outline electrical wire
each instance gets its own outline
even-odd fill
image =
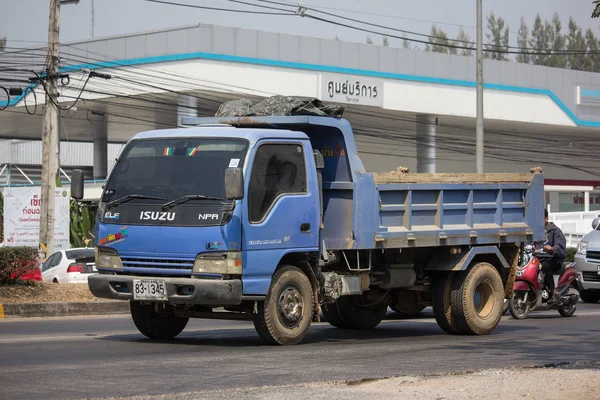
[[[24,92],[23,99],[24,105],[26,112],[30,115],[35,115],[37,111],[38,104],[37,103],[37,95],[35,91],[35,87],[32,88],[31,86],[26,89],[31,89],[29,90],[33,93],[34,101],[34,105],[35,107],[33,113],[29,110],[26,98],[27,98],[27,94],[28,93]]]
[[[429,39],[442,40],[454,43],[458,42],[471,45],[476,46],[477,42],[459,39],[453,39],[406,30],[396,28],[388,26],[365,21],[333,13],[327,12],[322,10],[323,7],[316,8],[303,5],[307,11],[310,10],[329,16],[344,20],[403,33],[421,37],[425,37]],[[558,51],[562,54],[563,50],[533,48],[520,46],[502,45],[498,45],[491,43],[487,43],[483,45],[491,50],[483,49],[486,51],[496,53],[505,53],[504,49],[517,49],[524,54],[530,54],[531,51],[538,52],[550,52],[550,55],[557,54]],[[299,6],[271,0],[254,0],[260,2],[298,8]],[[416,41],[419,43],[431,44],[443,47],[452,47],[452,45],[429,42]],[[401,39],[405,39],[409,41],[415,41],[412,39],[401,37]],[[253,5],[260,7],[257,3]],[[474,48],[467,47],[473,51]],[[339,12],[344,10],[337,9]],[[248,5],[253,3],[244,3]],[[236,1],[234,0],[226,0],[229,1]],[[388,36],[384,34],[382,36]]]
[[[456,152],[460,152],[460,148],[462,147],[462,143],[456,141],[456,137],[452,139],[454,139],[454,143],[457,143],[457,145],[451,145],[453,146],[448,145],[444,146],[450,150]],[[414,132],[411,132],[412,136],[412,139],[406,139],[405,142],[408,143],[412,141],[414,144]],[[142,84],[145,82],[134,81],[136,80],[127,79],[133,82],[127,82],[133,84]],[[137,118],[137,120],[143,122],[148,122],[154,125],[155,121],[150,121]],[[525,161],[532,162],[531,158],[530,156],[527,160],[520,159],[517,161],[521,162]],[[382,131],[378,130],[373,130],[377,135],[381,135]],[[154,79],[158,78],[167,80],[168,78],[164,75],[161,77],[157,77]],[[506,154],[500,154],[501,159],[506,159]],[[359,134],[364,133],[360,131],[360,127],[357,127],[356,131]],[[153,105],[161,105],[160,103],[155,101]],[[154,73],[160,76],[161,72],[159,71]],[[176,93],[180,93],[172,89],[171,92]],[[127,118],[127,116],[120,115],[120,117]],[[510,147],[504,150],[512,150]],[[156,86],[153,83],[149,85]],[[415,122],[415,120],[410,120],[411,122]],[[567,164],[565,164],[558,164],[563,166]],[[458,128],[464,129],[464,127],[460,127]],[[584,170],[586,173],[590,171]],[[382,116],[378,116],[379,119]],[[164,87],[160,89],[165,89]],[[403,118],[397,119],[400,120]],[[486,144],[490,142],[488,141]],[[109,94],[111,93],[106,93]],[[168,110],[171,111],[173,110]],[[472,144],[472,139],[471,142]]]
[[[289,15],[296,15],[293,13],[281,13],[265,12],[245,10],[240,10],[220,8],[204,6],[173,2],[161,0],[143,0],[148,2],[157,3],[182,7],[211,10],[226,12],[233,12],[249,14],[270,15],[276,16]]]
[[[7,99],[5,104],[4,107],[0,106],[0,111],[2,111],[6,109],[10,103],[11,99],[10,93],[8,89],[7,90],[4,86],[0,86],[0,90],[3,90],[6,94]]]

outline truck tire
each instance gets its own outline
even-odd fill
[[[432,301],[433,305],[434,316],[441,329],[450,334],[455,334],[459,333],[459,328],[453,317],[451,298],[451,296],[456,274],[445,272],[436,274],[433,279]]]
[[[306,335],[310,327],[313,315],[313,293],[311,284],[307,276],[298,268],[294,266],[284,266],[275,273],[268,293],[264,301],[257,302],[257,313],[252,314],[255,328],[260,337],[269,344],[292,345],[300,343]]]
[[[386,294],[381,293],[379,296],[373,296],[374,293],[368,293],[372,291],[366,291],[362,295],[342,296],[337,301],[337,306],[341,319],[346,327],[356,329],[373,329],[381,323],[387,311],[389,300]]]
[[[347,325],[343,321],[338,309],[337,308],[337,301],[332,303],[327,303],[322,306],[321,309],[326,320],[329,324],[337,328],[347,328]]]
[[[142,334],[152,339],[161,339],[165,340],[174,338],[182,332],[188,323],[189,318],[184,318],[176,317],[171,309],[166,309],[161,312],[156,312],[154,304],[143,304],[138,301],[130,301],[130,310],[133,321],[135,325]]]
[[[580,294],[580,298],[583,302],[588,303],[597,303],[600,299],[600,290],[582,290]]]
[[[467,270],[459,274],[452,291],[452,311],[461,334],[467,334],[482,335],[491,333],[497,326],[502,316],[504,289],[501,277],[495,267],[488,263],[482,262],[474,265]]]

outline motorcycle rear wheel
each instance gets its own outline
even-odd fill
[[[562,307],[558,309],[559,314],[564,317],[569,317],[573,316],[575,312],[577,307],[577,303],[576,303],[567,308]],[[579,295],[579,291],[575,288],[574,287],[570,287],[568,291],[568,295],[570,296]]]
[[[519,290],[514,292],[513,296],[508,302],[508,308],[511,315],[514,319],[525,319],[528,315],[530,311],[531,307],[529,300],[528,302],[523,301],[524,297],[527,292]]]

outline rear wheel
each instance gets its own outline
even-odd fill
[[[336,302],[324,304],[321,308],[327,322],[331,325],[338,328],[347,328],[347,325],[344,323],[337,307],[337,300]]]
[[[372,329],[381,323],[387,311],[389,301],[389,297],[384,293],[374,290],[370,290],[362,293],[362,295],[344,296],[340,297],[337,301],[337,307],[341,318],[343,322],[348,328],[361,329]]]
[[[311,283],[304,273],[299,268],[292,266],[283,266],[273,277],[271,286],[265,300],[257,303],[257,314],[252,314],[255,328],[260,337],[270,344],[291,345],[301,342],[307,334],[311,324],[314,309],[312,303],[313,295]]]
[[[138,301],[130,301],[130,309],[133,322],[141,333],[146,336],[153,339],[171,339],[177,336],[183,331],[190,318],[181,318],[174,315],[172,308],[168,308],[162,309],[157,312],[153,303],[148,304],[144,304]]]
[[[512,298],[508,300],[510,314],[516,319],[523,319],[527,317],[530,311],[531,307],[530,302],[524,300],[527,291],[522,290],[518,290],[513,292],[514,293]]]
[[[564,317],[569,317],[573,316],[575,312],[577,307],[577,303],[576,302],[567,307],[562,307],[558,309],[559,314]],[[575,287],[571,286],[568,291],[568,295],[570,298],[573,297],[578,296],[580,295],[578,289]]]
[[[454,282],[455,274],[444,272],[435,275],[433,279],[433,291],[432,296],[434,316],[441,329],[450,334],[454,334],[459,333],[459,328],[453,318],[453,314],[451,304],[451,293]]]
[[[600,290],[582,290],[580,294],[580,299],[586,303],[597,303],[600,299]]]
[[[491,333],[497,326],[501,318],[503,305],[504,291],[502,280],[496,268],[488,263],[482,262],[474,265],[459,275],[452,291],[452,312],[455,316],[457,325],[462,333],[480,335]]]

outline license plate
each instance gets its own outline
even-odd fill
[[[168,300],[166,292],[166,286],[164,280],[133,280],[133,296],[135,300]]]
[[[599,276],[600,274],[600,265],[597,266],[598,270],[597,272]]]

